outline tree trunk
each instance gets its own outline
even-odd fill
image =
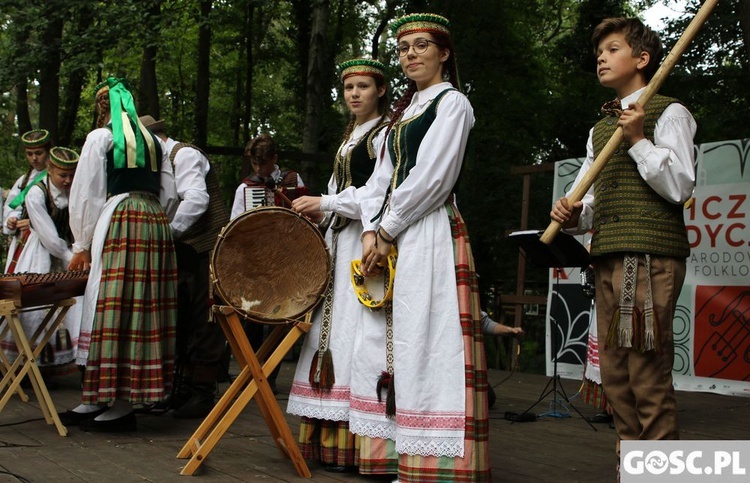
[[[252,87],[253,83],[254,57],[253,27],[255,18],[254,6],[251,3],[248,8],[248,20],[246,34],[246,60],[245,91],[244,95],[245,101],[242,131],[242,140],[245,144],[250,138],[250,131],[255,128],[250,125],[252,121]],[[262,16],[262,9],[260,13]]]
[[[68,146],[72,145],[72,136],[76,125],[78,109],[80,105],[81,94],[87,78],[88,70],[86,65],[77,63],[78,67],[71,70],[68,75],[62,106],[59,135],[57,141],[61,146]],[[76,26],[74,30],[73,35],[80,37],[90,28],[93,22],[93,11],[89,2],[83,2],[79,12]],[[71,52],[72,56],[80,55],[83,52]]]
[[[43,45],[45,49],[43,62],[41,66],[39,80],[40,85],[39,92],[39,127],[50,131],[53,140],[57,141],[58,129],[58,116],[60,100],[59,91],[60,86],[59,77],[61,62],[61,45],[63,26],[63,19],[58,7],[49,2],[44,7],[46,23],[41,36]]]
[[[201,0],[200,5],[199,27],[198,50],[197,72],[195,110],[195,119],[194,142],[198,147],[205,147],[207,144],[207,131],[210,85],[210,61],[211,31],[210,16],[212,5],[212,0]]]
[[[33,129],[29,112],[28,97],[28,75],[25,70],[19,69],[15,75],[16,101],[16,109],[15,109],[19,132],[20,135]],[[29,30],[23,28],[18,30],[14,38],[14,52],[18,53],[23,52],[23,49],[27,42],[29,37]]]
[[[152,116],[157,120],[160,118],[159,97],[158,92],[156,72],[156,59],[158,51],[159,32],[161,17],[161,0],[148,0],[145,6],[148,12],[147,19],[148,26],[145,30],[147,34],[144,40],[144,46],[141,64],[140,80],[138,90],[138,102],[137,109],[139,114],[143,115],[148,114]]]
[[[738,8],[739,22],[741,27],[743,40],[745,49],[747,53],[748,57],[750,57],[750,0],[740,0]]]
[[[17,80],[16,87],[16,113],[19,135],[32,130],[32,125],[29,112],[28,100],[27,81],[25,74]]]
[[[294,9],[295,23],[295,33],[297,60],[297,81],[292,85],[299,86],[297,92],[298,108],[300,112],[304,112],[306,104],[308,65],[310,52],[311,30],[311,15],[312,17],[311,3],[307,0],[292,0],[292,5]]]
[[[387,0],[385,12],[381,18],[381,19],[372,38],[371,45],[371,56],[374,60],[379,58],[379,51],[380,39],[383,33],[390,22],[394,12],[394,7],[396,6],[397,0]]]
[[[326,33],[328,28],[329,4],[328,0],[313,0],[312,5],[312,23],[310,42],[306,88],[306,102],[302,149],[305,153],[316,153],[319,149],[320,124],[323,101],[325,94],[327,67]],[[304,167],[309,170],[309,166]]]

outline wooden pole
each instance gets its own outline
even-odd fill
[[[640,105],[645,107],[665,81],[680,57],[686,50],[710,15],[718,0],[706,0],[684,32],[665,59],[637,101]],[[624,138],[622,127],[618,127],[581,180],[567,198],[570,206],[574,203],[581,200],[588,191]],[[552,220],[540,238],[543,243],[550,244],[562,228],[561,224]]]

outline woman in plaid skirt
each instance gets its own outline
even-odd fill
[[[84,299],[82,327],[78,363],[85,363],[82,404],[62,415],[65,424],[80,424],[83,429],[93,431],[127,431],[137,428],[132,404],[160,402],[169,394],[172,382],[177,311],[177,266],[170,227],[160,201],[160,193],[173,192],[170,162],[163,161],[160,143],[139,121],[131,95],[122,79],[110,78],[96,89],[98,127],[88,135],[80,156],[78,174],[71,188],[70,220],[75,242],[73,246],[74,254],[68,268],[72,270],[90,269],[89,281]]]
[[[392,28],[397,37],[396,53],[408,82],[407,90],[396,103],[387,135],[385,157],[378,167],[389,167],[392,172],[390,183],[380,189],[379,228],[363,236],[363,268],[367,274],[380,271],[392,246],[397,246],[398,258],[393,289],[392,333],[386,340],[389,382],[386,411],[392,418],[392,426],[375,427],[372,419],[366,430],[371,435],[385,434],[391,443],[379,449],[373,447],[369,460],[389,459],[394,450],[398,455],[398,482],[463,482],[490,481],[488,444],[487,383],[477,279],[465,224],[455,205],[453,193],[461,171],[470,131],[474,123],[473,107],[460,90],[448,19],[435,14],[411,14],[397,20]],[[349,421],[352,428],[363,427],[358,420],[367,418],[366,410],[356,411],[353,403]]]

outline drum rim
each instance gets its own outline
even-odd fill
[[[224,226],[218,236],[211,253],[210,262],[211,287],[219,294],[224,303],[244,318],[260,323],[272,325],[279,325],[291,323],[295,323],[314,310],[322,300],[327,285],[330,281],[332,276],[332,262],[328,245],[323,235],[315,224],[300,214],[288,208],[276,206],[260,206],[244,212],[237,216]],[[323,290],[312,304],[307,309],[293,317],[283,318],[271,318],[248,311],[236,306],[229,300],[221,286],[219,278],[215,271],[216,258],[218,253],[218,249],[225,237],[237,223],[248,217],[266,211],[276,211],[293,215],[304,222],[311,228],[327,255],[325,259],[326,269],[326,277]]]

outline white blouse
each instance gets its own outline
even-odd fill
[[[210,169],[209,160],[198,150],[188,147],[183,147],[176,153],[174,165],[174,175],[177,194],[179,198],[178,205],[171,223],[172,231],[175,239],[179,239],[205,212],[209,205],[209,196],[206,184],[206,177]],[[178,142],[169,137],[164,144],[167,160]]]
[[[59,236],[57,229],[46,207],[44,188],[37,184],[28,191],[25,202],[28,215],[32,228],[39,238],[42,245],[51,255],[65,262],[65,265],[70,262],[73,254],[66,241]],[[68,195],[64,192],[60,190],[47,178],[45,182],[49,189],[52,200],[55,206],[60,209],[65,209],[68,205]]]
[[[7,235],[14,234],[16,230],[9,230],[7,226],[7,220],[11,217],[20,218],[22,211],[22,205],[20,205],[14,209],[9,208],[10,203],[21,191],[20,186],[26,174],[20,176],[9,191],[3,207],[3,233]],[[29,177],[29,184],[42,172],[33,169]]]

